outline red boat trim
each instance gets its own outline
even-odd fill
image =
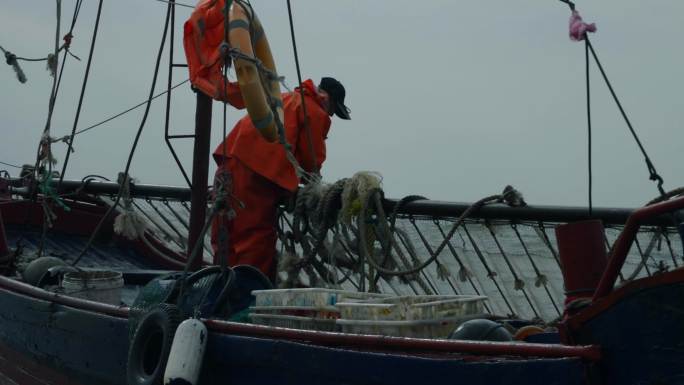
[[[0,287],[7,289],[12,292],[25,295],[34,298],[52,302],[63,305],[73,307],[79,309],[108,315],[121,318],[128,318],[129,308],[122,306],[116,306],[77,298],[63,295],[38,288],[22,282],[17,281],[7,277],[0,276]]]
[[[176,270],[183,270],[185,266],[185,261],[186,257],[172,250],[167,247],[153,235],[147,231],[143,235],[144,239],[139,238],[131,242],[136,251],[144,255],[148,259],[167,269]],[[121,239],[122,241],[126,241],[125,239]]]
[[[594,362],[601,360],[601,352],[600,347],[592,345],[588,346],[573,346],[542,344],[494,342],[443,340],[435,340],[367,335],[353,335],[337,333],[279,328],[257,325],[244,324],[217,320],[204,320],[208,330],[245,336],[280,339],[297,340],[324,346],[337,347],[371,348],[379,350],[409,352],[425,351],[474,354],[478,355],[531,357],[562,358],[575,357]]]
[[[613,288],[624,263],[630,248],[642,221],[650,217],[653,217],[684,208],[684,197],[674,199],[638,209],[629,217],[625,226],[614,246],[613,252],[606,268],[593,297],[594,302],[610,293]]]
[[[52,230],[74,235],[87,236],[91,234],[92,230],[99,221],[104,213],[104,207],[73,201],[65,200],[70,208],[70,212],[65,212],[63,208],[58,206],[54,207],[53,210],[59,219],[54,221]],[[43,210],[40,204],[36,202],[26,201],[11,201],[0,206],[0,211],[2,211],[5,225],[14,224],[40,226],[43,222]],[[109,227],[113,222],[113,218],[109,220]]]

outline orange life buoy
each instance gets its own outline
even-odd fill
[[[246,57],[234,59],[239,89],[227,81],[221,72],[224,62],[222,48],[225,38],[225,0],[201,0],[184,26],[184,46],[189,69],[191,82],[196,88],[215,99],[228,102],[237,107],[242,107],[243,100],[253,124],[266,140],[273,143],[277,138],[276,120],[271,107],[275,109],[281,122],[284,118],[279,83],[274,60],[263,28],[250,5],[241,0],[233,0],[228,13],[228,45]],[[253,61],[245,58],[255,58],[270,72],[271,77],[262,72]]]

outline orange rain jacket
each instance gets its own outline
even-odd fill
[[[228,136],[212,154],[219,166],[217,176],[224,170],[229,172],[232,178],[232,197],[244,204],[244,208],[234,207],[237,216],[233,219],[223,214],[217,215],[212,221],[211,240],[216,265],[224,257],[230,266],[245,264],[258,268],[274,282],[276,277],[277,253],[276,213],[279,202],[289,192],[295,191],[299,183],[294,168],[287,159],[282,144],[266,142],[253,125],[248,116],[239,121]],[[309,148],[302,106],[302,99],[298,91],[284,95],[285,128],[287,141],[292,144],[292,153],[306,171],[313,171],[314,162]],[[302,83],[318,170],[324,161],[326,154],[325,141],[331,122],[312,81],[308,80]],[[227,238],[227,250],[221,251],[219,245],[222,236]]]
[[[246,166],[255,172],[290,192],[295,192],[299,183],[294,168],[287,159],[283,146],[279,143],[270,143],[265,140],[253,125],[250,117],[243,117],[235,126],[228,136],[217,148],[213,154],[215,160],[220,167],[224,161],[224,154],[228,157],[235,157]],[[310,172],[314,170],[314,161],[309,148],[301,97],[298,88],[294,92],[283,94],[284,114],[284,126],[287,140],[292,146],[292,152],[302,168]],[[325,141],[332,121],[323,106],[323,101],[318,95],[313,81],[309,79],[302,83],[316,163],[316,169],[320,169],[326,157],[326,150]]]

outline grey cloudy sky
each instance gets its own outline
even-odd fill
[[[335,76],[345,84],[353,118],[349,123],[335,118],[328,141],[328,157],[322,176],[330,182],[362,170],[380,171],[388,198],[418,193],[439,200],[472,201],[499,191],[508,183],[522,190],[530,204],[584,205],[587,200],[587,137],[583,43],[572,43],[567,37],[568,7],[556,0],[431,0],[427,1],[383,0],[362,1],[292,0],[303,77]],[[596,22],[599,30],[591,39],[628,114],[668,188],[684,186],[682,100],[684,57],[682,49],[684,3],[680,0],[578,0],[576,4],[586,20]],[[106,0],[79,128],[84,128],[146,99],[165,16],[165,4],[154,0]],[[594,204],[600,206],[638,206],[657,195],[640,153],[594,66],[592,104],[594,139]],[[9,66],[0,66],[0,161],[16,164],[31,163],[45,122],[51,80],[42,63],[21,63],[30,81],[20,85]],[[78,136],[66,178],[75,179],[93,173],[113,178],[124,164],[142,115],[142,109]],[[45,56],[54,44],[55,6],[52,0],[2,0],[0,19],[0,45],[23,57]],[[164,98],[153,104],[131,173],[143,183],[180,185],[184,182],[163,140]],[[284,0],[251,0],[264,25],[280,71],[294,87],[297,82]],[[68,61],[52,125],[52,136],[59,137],[70,133],[86,62]],[[187,86],[173,92],[172,133],[185,134],[193,131],[194,96]],[[86,59],[98,1],[90,0],[84,2],[71,50]],[[191,9],[177,8],[175,62],[184,62],[181,27]],[[221,140],[221,104],[215,103],[212,148]],[[186,167],[190,167],[191,145],[188,140],[173,141]],[[64,0],[62,13],[65,32],[73,10],[74,1]],[[165,88],[167,75],[165,58],[157,89]],[[175,69],[174,83],[188,78],[186,69]],[[58,142],[53,148],[61,162],[67,146]],[[243,113],[229,109],[229,129]]]

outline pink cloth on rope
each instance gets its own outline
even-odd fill
[[[573,10],[570,18],[569,25],[569,36],[572,41],[580,41],[585,39],[587,32],[596,32],[597,29],[595,23],[588,24],[583,22],[582,18],[576,10]]]

